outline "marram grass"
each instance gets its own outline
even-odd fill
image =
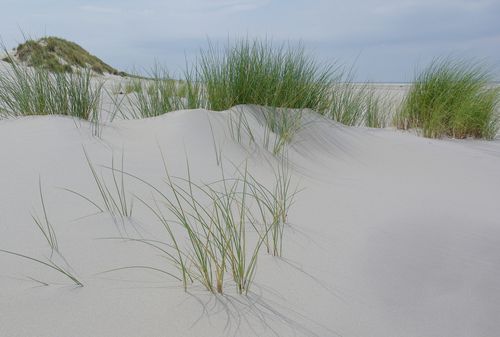
[[[376,128],[381,128],[386,126],[387,122],[387,113],[383,98],[378,96],[369,84],[359,84],[352,82],[349,78],[342,82],[336,83],[333,89],[330,108],[325,115],[335,121],[348,126],[364,126]]]
[[[42,182],[40,177],[39,179],[39,193],[40,201],[43,212],[43,217],[32,215],[33,220],[36,226],[40,231],[51,250],[50,257],[45,260],[30,256],[10,250],[0,249],[0,253],[4,253],[30,261],[49,268],[59,273],[72,281],[77,286],[82,287],[84,286],[81,280],[79,280],[72,270],[73,270],[61,252],[58,245],[57,236],[51,222],[49,219],[42,189]],[[30,277],[29,278],[46,286],[50,284]]]
[[[124,155],[122,151],[121,160],[121,168],[115,168],[114,154],[111,159],[111,167],[104,167],[111,171],[112,184],[105,179],[103,175],[98,173],[89,156],[84,147],[83,149],[84,155],[93,178],[96,187],[99,193],[101,201],[92,199],[91,197],[88,197],[79,192],[66,188],[62,189],[66,191],[78,196],[91,204],[100,212],[107,212],[114,217],[123,219],[132,217],[133,207],[133,199],[128,197],[125,181],[125,174],[123,170],[124,160]]]
[[[283,45],[274,45],[269,41],[241,39],[220,49],[211,43],[207,50],[202,51],[197,66],[199,80],[204,84],[207,103],[210,109],[219,111],[228,109],[239,104],[251,104],[276,107],[297,108],[309,108],[320,111],[325,109],[328,105],[328,95],[334,70],[333,66],[322,65],[306,54],[302,46],[294,47]]]
[[[140,265],[129,266],[111,269],[106,272],[128,269],[143,269],[157,271],[170,276],[181,282],[185,290],[193,283],[201,284],[208,292],[223,294],[226,290],[227,279],[232,280],[238,294],[247,294],[251,287],[257,272],[257,262],[261,247],[266,246],[269,253],[281,256],[284,229],[287,222],[287,215],[297,190],[292,188],[290,174],[287,166],[279,166],[275,176],[276,180],[274,187],[268,188],[248,172],[248,168],[237,169],[236,176],[230,178],[225,175],[222,163],[220,165],[221,178],[209,184],[195,183],[191,176],[189,163],[187,162],[187,176],[183,178],[170,176],[165,159],[162,155],[165,172],[164,185],[156,186],[133,174],[125,173],[151,189],[151,194],[149,198],[136,197],[154,216],[164,228],[169,240],[163,241],[155,239],[133,238],[115,238],[144,244],[157,250],[169,263],[163,267]]]
[[[187,168],[187,178],[173,178],[166,169],[166,191],[161,190],[140,179],[156,191],[153,203],[139,199],[146,207],[150,209],[167,231],[170,241],[161,248],[158,244],[152,245],[150,240],[138,240],[160,250],[179,272],[174,278],[181,280],[185,289],[191,282],[198,282],[211,293],[223,293],[226,276],[232,278],[239,294],[247,294],[255,277],[259,250],[264,242],[265,237],[258,235],[256,239],[251,241],[248,237],[249,228],[256,228],[255,218],[250,215],[250,182],[246,169],[241,178],[229,179],[222,174],[222,179],[215,184],[197,184],[192,181],[188,163]],[[183,234],[179,236],[179,228]],[[170,218],[165,214],[171,214]]]
[[[425,137],[438,138],[445,136],[457,138],[464,138],[469,137],[490,139],[495,137],[498,130],[498,114],[497,107],[500,95],[499,89],[491,86],[492,75],[488,68],[473,62],[447,58],[435,60],[417,76],[411,87],[409,92],[403,103],[401,110],[396,117],[395,122],[398,128],[406,129],[415,128],[421,129],[422,133]]]
[[[93,82],[90,69],[72,73],[52,73],[45,69],[39,68],[29,68],[12,62],[11,67],[0,75],[0,115],[14,117],[30,115],[67,115],[92,122],[94,133],[98,134],[100,129],[99,125],[100,101],[103,83],[98,81]]]
[[[143,79],[137,78],[129,82],[128,86],[125,87],[129,104],[132,108],[131,116],[126,116],[122,113],[122,117],[142,118],[155,117],[173,111],[184,109],[192,109],[199,108],[202,104],[202,87],[200,83],[196,81],[195,77],[189,70],[185,72],[185,80],[176,80],[172,78],[166,68],[156,64],[149,73],[148,79]]]
[[[144,118],[158,116],[168,112],[178,110],[182,108],[182,100],[177,95],[177,86],[175,81],[171,79],[166,69],[164,69],[156,65],[151,71],[149,75],[150,79],[144,81],[137,78],[134,90],[130,93],[129,102],[132,108],[132,118]]]

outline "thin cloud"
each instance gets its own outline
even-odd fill
[[[253,10],[263,7],[269,4],[271,0],[212,0],[208,4],[204,3],[205,9],[216,12],[224,12],[228,13],[241,12]]]
[[[86,5],[78,7],[82,10],[88,12],[98,13],[111,14],[119,14],[123,11],[121,9],[117,8],[107,7],[97,6],[87,5]]]

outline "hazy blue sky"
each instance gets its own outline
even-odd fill
[[[33,37],[40,37],[46,34],[60,36],[76,42],[117,68],[127,70],[149,66],[156,60],[175,71],[183,68],[185,56],[191,57],[206,44],[207,39],[226,41],[228,37],[247,35],[273,38],[275,40],[301,40],[316,57],[323,60],[338,60],[351,65],[356,59],[357,80],[388,81],[409,81],[417,65],[423,65],[436,56],[451,55],[482,58],[500,69],[500,0],[349,0],[345,1],[327,0],[92,0],[1,0],[0,35],[7,46],[12,47],[22,40],[21,31]]]

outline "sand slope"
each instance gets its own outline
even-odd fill
[[[299,134],[289,150],[294,180],[303,188],[289,214],[290,225],[285,232],[284,258],[280,259],[261,253],[254,287],[247,297],[238,295],[229,281],[225,296],[213,296],[195,284],[186,294],[178,281],[161,274],[142,269],[100,274],[109,269],[139,264],[169,268],[156,252],[143,245],[102,239],[119,235],[166,239],[165,232],[144,207],[137,202],[132,221],[116,222],[106,213],[89,216],[96,210],[83,200],[59,188],[70,188],[99,199],[83,155],[82,144],[96,165],[109,165],[112,152],[118,159],[123,151],[126,170],[160,186],[163,175],[159,146],[164,151],[172,175],[184,176],[187,155],[193,180],[207,182],[221,175],[215,159],[210,121],[227,166],[248,161],[248,169],[265,181],[271,180],[275,159],[261,146],[248,147],[233,141],[226,124],[230,112],[177,111],[157,118],[115,122],[104,129],[101,139],[92,137],[87,125],[76,126],[72,119],[58,116],[32,117],[0,121],[0,247],[42,258],[51,253],[31,219],[31,212],[40,213],[37,179],[42,177],[48,214],[58,235],[61,250],[86,285],[76,289],[65,278],[42,266],[0,253],[0,336],[384,336],[457,336],[491,337],[500,335],[500,142],[431,140],[392,130],[349,128],[326,122],[312,123]],[[136,181],[127,180],[129,192],[143,196],[148,194],[147,188]],[[52,284],[45,287],[28,277]],[[250,113],[251,107],[238,107]],[[255,120],[255,133],[261,132]],[[110,171],[99,168],[106,177]]]

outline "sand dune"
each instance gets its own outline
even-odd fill
[[[296,136],[288,151],[293,180],[301,189],[289,214],[289,223],[285,229],[283,259],[260,252],[255,282],[247,296],[238,295],[229,280],[224,296],[211,294],[195,283],[185,293],[176,279],[148,270],[124,270],[102,274],[109,269],[143,264],[168,269],[168,263],[153,250],[137,243],[106,239],[119,236],[168,240],[164,229],[142,204],[135,204],[132,218],[121,222],[104,213],[95,214],[95,208],[84,200],[62,189],[68,188],[98,199],[99,195],[84,157],[82,146],[107,180],[111,172],[98,165],[110,165],[112,154],[117,158],[124,156],[124,169],[160,187],[164,176],[159,147],[163,151],[171,175],[186,177],[186,157],[189,161],[192,181],[209,182],[221,177],[215,153],[220,148],[227,175],[234,174],[234,165],[248,164],[248,170],[265,182],[271,181],[277,159],[259,142],[250,146],[231,137],[228,122],[230,115],[242,111],[251,117],[255,107],[239,106],[232,111],[214,112],[203,110],[178,111],[154,118],[138,120],[116,120],[104,129],[101,139],[92,137],[86,124],[76,125],[73,119],[59,116],[29,117],[0,121],[0,248],[42,258],[51,253],[31,218],[31,213],[40,213],[38,178],[42,178],[47,211],[58,237],[60,249],[85,286],[76,288],[63,276],[41,265],[6,254],[0,254],[0,336],[7,336],[429,336],[496,336],[500,334],[500,212],[498,188],[500,184],[500,141],[432,140],[389,129],[349,128],[323,120],[312,112],[306,113],[311,123]],[[126,179],[129,194],[148,198],[149,189],[134,179]],[[265,133],[258,120],[249,117],[256,135]]]

